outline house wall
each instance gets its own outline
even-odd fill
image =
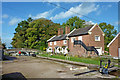
[[[97,25],[95,28],[93,28],[92,32],[91,30],[92,34],[84,35],[82,35],[82,40],[86,46],[87,46],[102,47],[102,51],[104,51],[104,38],[103,33]],[[71,42],[71,40],[73,37],[69,37],[69,41],[67,41],[67,44],[63,44],[63,40],[59,41],[56,41],[57,44],[55,46],[53,42],[52,46],[50,46],[50,42],[48,42],[48,46],[53,48],[52,49],[54,49],[54,47],[58,46],[62,47],[63,46],[68,46],[68,47],[70,50],[70,54],[73,55],[78,55],[76,56],[80,55],[78,56],[91,55],[95,55],[95,53],[93,52],[88,52],[80,45],[73,45],[75,44]],[[95,41],[95,35],[99,35],[100,37],[100,41]],[[74,40],[78,40],[78,38],[79,36],[74,37],[77,39]]]
[[[118,48],[120,48],[120,34],[118,37]]]
[[[89,46],[100,47],[102,47],[102,52],[104,52],[104,37],[103,33],[97,25],[92,29],[92,32],[91,30],[92,34],[89,34]],[[100,37],[100,41],[95,41],[95,35],[99,35]]]
[[[113,42],[114,43],[110,43],[112,44],[109,46],[109,51],[110,55],[114,57],[118,57],[118,36]]]
[[[100,27],[99,29],[97,25],[95,28],[93,28],[92,32],[91,30],[92,34],[84,35],[82,35],[82,39],[83,43],[87,46],[101,47],[102,47],[102,51],[104,51],[104,38],[103,33],[100,29]],[[87,52],[82,46],[78,45],[74,45],[71,41],[71,39],[74,37],[70,37],[69,40],[69,45],[70,53],[73,55],[77,55],[81,56],[85,55],[93,55],[96,53],[92,52]],[[95,35],[99,35],[100,37],[100,41],[95,41]],[[76,36],[75,39],[75,40],[79,40],[78,39],[79,36]],[[86,54],[86,53],[87,53],[88,54]]]
[[[57,46],[61,47],[64,46],[68,46],[68,40],[66,45],[65,43],[64,45],[63,41],[65,40],[60,40],[62,41],[56,41],[56,45],[55,46],[53,41],[51,46],[49,41],[48,44],[49,45],[47,46],[52,47],[53,52],[55,50],[53,49]]]

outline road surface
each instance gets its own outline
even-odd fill
[[[92,71],[85,67],[81,66],[77,66],[69,64],[62,63],[48,60],[44,59],[37,58],[29,56],[21,56],[19,57],[18,55],[18,59],[11,61],[13,60],[7,61],[3,61],[2,68],[3,66],[3,70],[2,74],[4,75],[8,74],[8,75],[10,74],[15,77],[15,74],[17,77],[17,74],[24,76],[26,78],[96,78],[101,76],[101,74],[97,71],[93,71],[92,73]],[[79,73],[84,73],[80,75],[79,74]],[[87,72],[85,75],[84,72]],[[77,76],[74,75],[77,74]],[[90,73],[88,72],[90,71]]]

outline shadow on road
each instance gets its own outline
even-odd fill
[[[98,70],[91,70],[91,71],[80,73],[73,75],[76,76],[77,76],[85,74],[92,72],[96,72]]]
[[[3,61],[4,60],[14,60],[18,58],[15,57],[4,55]]]
[[[13,72],[15,73],[3,74],[2,76],[2,80],[28,80],[21,74],[23,73],[17,72]]]

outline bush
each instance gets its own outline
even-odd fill
[[[62,46],[62,47],[64,50],[66,46]]]
[[[91,58],[91,56],[87,56],[87,58]]]
[[[67,49],[68,53],[70,50],[68,47]]]

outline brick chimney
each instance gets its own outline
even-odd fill
[[[70,32],[70,27],[66,26],[65,29],[65,34],[69,34]]]
[[[58,35],[63,35],[63,28],[59,28],[58,31]]]

